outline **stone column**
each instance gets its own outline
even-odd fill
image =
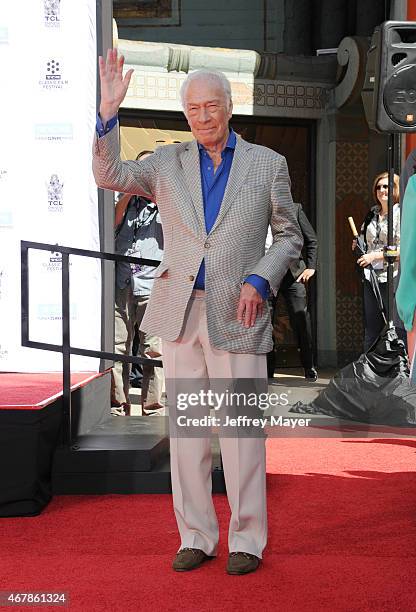
[[[348,16],[347,0],[316,0],[315,5],[313,28],[313,43],[314,49],[323,48],[337,48],[341,40],[344,38],[346,31]]]
[[[311,25],[313,17],[313,2],[310,0],[285,0],[284,46],[284,53],[288,55],[309,55],[313,54],[312,43],[312,30]]]
[[[336,112],[334,108],[327,111],[323,118],[317,122],[316,196],[316,223],[318,242],[317,305],[317,342],[318,362],[321,367],[328,366],[337,367],[336,319],[336,296],[334,288],[336,287],[336,256],[335,252],[336,238],[335,232],[336,228],[335,216],[336,188]]]

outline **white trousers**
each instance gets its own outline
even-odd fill
[[[261,558],[267,539],[265,444],[264,438],[219,437],[228,499],[231,511],[228,542],[230,552],[247,552]],[[216,556],[219,534],[218,523],[212,499],[212,473],[211,438],[191,438],[171,436],[170,444],[173,503],[181,540],[181,547],[201,548],[207,555]],[[210,344],[208,336],[204,291],[194,291],[189,304],[182,334],[176,342],[163,341],[163,360],[166,379],[203,379],[267,378],[266,355],[236,354],[213,348]]]
[[[147,307],[149,296],[133,296],[129,285],[123,289],[116,287],[115,296],[115,354],[130,355],[133,341],[136,322],[139,328]],[[163,368],[154,367],[143,364],[142,395],[142,409],[159,409],[163,406],[162,399],[164,380]],[[129,392],[131,364],[119,361],[115,361],[112,371],[112,398],[117,402],[130,404]],[[161,339],[139,330],[139,356],[148,357],[149,350],[161,354]]]

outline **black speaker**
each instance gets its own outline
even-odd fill
[[[362,98],[367,121],[370,127],[380,132],[399,133],[416,131],[416,22],[410,22],[386,21],[374,31],[367,57],[366,74],[362,94]]]

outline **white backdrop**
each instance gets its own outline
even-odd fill
[[[60,371],[62,362],[61,354],[20,347],[20,239],[95,250],[99,250],[97,191],[91,169],[91,148],[96,109],[96,0],[26,0],[18,2],[3,2],[0,14],[0,68],[2,75],[0,102],[1,137],[0,142],[0,371]],[[60,255],[45,251],[30,251],[30,339],[61,344]],[[100,349],[101,278],[99,261],[71,256],[70,260],[71,310],[71,345],[93,349]],[[72,356],[72,370],[98,370],[98,360]]]

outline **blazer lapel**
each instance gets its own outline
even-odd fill
[[[199,151],[196,140],[189,143],[187,147],[180,156],[182,166],[191,201],[193,205],[192,210],[192,215],[190,215],[190,208],[187,202],[179,203],[191,229],[197,234],[201,234],[201,230],[206,236],[201,179]]]
[[[237,136],[237,140],[230,172],[228,179],[226,188],[218,216],[211,230],[211,232],[215,230],[226,214],[238,194],[250,168],[252,157],[252,145]]]

